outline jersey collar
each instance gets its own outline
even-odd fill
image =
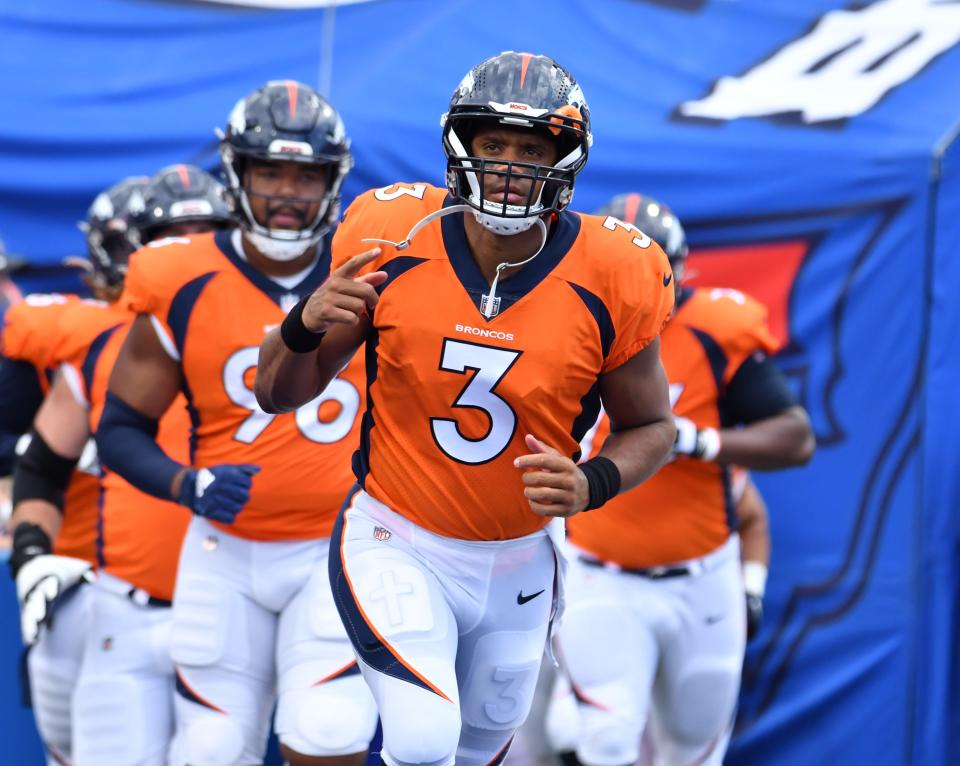
[[[570,249],[579,234],[581,221],[576,213],[562,211],[553,225],[549,239],[539,255],[515,274],[499,283],[497,293],[501,300],[499,312],[492,319],[501,314],[535,288],[561,261]],[[480,313],[482,295],[489,292],[490,287],[475,261],[467,243],[462,213],[447,216],[440,221],[444,246],[456,276]],[[449,195],[444,202],[444,208],[457,203]]]
[[[265,294],[275,303],[286,311],[289,307],[285,304],[290,300],[284,296],[294,295],[298,300],[303,297],[312,293],[329,275],[331,260],[331,251],[330,244],[334,232],[328,232],[318,244],[319,257],[313,267],[300,283],[289,289],[274,281],[251,265],[237,253],[231,240],[231,229],[225,229],[216,232],[214,239],[216,244],[224,255],[248,281]]]

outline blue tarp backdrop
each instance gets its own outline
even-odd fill
[[[346,183],[346,201],[367,188],[397,181],[442,181],[439,118],[457,82],[473,63],[507,48],[549,53],[579,78],[593,112],[594,149],[578,185],[574,208],[590,211],[618,192],[640,190],[671,203],[687,226],[696,281],[745,289],[766,302],[785,349],[779,358],[812,416],[820,446],[809,467],[756,477],[770,508],[774,546],[766,624],[749,649],[738,725],[728,762],[736,765],[807,766],[812,763],[928,766],[960,763],[960,619],[958,615],[960,472],[960,300],[960,149],[954,141],[960,122],[960,4],[936,0],[888,0],[846,4],[833,0],[566,0],[562,2],[383,0],[300,10],[268,10],[195,2],[33,0],[0,8],[0,236],[35,267],[21,282],[31,289],[71,289],[76,283],[58,264],[83,246],[75,225],[96,193],[121,178],[184,160],[216,168],[215,135],[236,99],[269,79],[294,78],[320,87],[340,110],[352,137],[357,166]],[[12,647],[1,664],[0,738],[23,748],[10,763],[41,763],[15,704]],[[4,603],[4,634],[15,633],[12,594]]]

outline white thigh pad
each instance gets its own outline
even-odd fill
[[[351,559],[349,573],[359,601],[365,613],[382,636],[389,637],[410,633],[430,633],[435,626],[431,594],[424,573],[410,564],[392,560],[388,557],[379,558],[359,555]]]
[[[461,688],[461,710],[463,723],[482,729],[511,729],[519,727],[527,717],[532,703],[544,648],[544,629],[531,631],[507,631],[489,634],[480,638],[475,645],[467,674]]]
[[[225,715],[212,714],[198,718],[187,725],[185,730],[177,734],[171,753],[170,766],[236,766],[243,753],[244,732],[238,724]]]
[[[178,584],[173,607],[173,621],[171,645],[171,654],[175,663],[190,666],[207,666],[217,663],[223,656],[226,648],[228,628],[231,622],[230,608],[239,596],[223,591],[223,584],[216,581],[206,581],[197,577],[187,577],[186,581]]]
[[[98,764],[115,764],[119,766],[165,763],[168,743],[173,733],[173,715],[172,684],[153,680],[145,684],[130,677],[117,674],[115,677],[88,679],[81,676],[74,700],[74,763],[78,766]]]
[[[355,675],[281,695],[277,708],[276,726],[281,742],[300,754],[315,756],[330,756],[345,755],[365,751],[376,730],[377,712],[371,692],[361,676]]]

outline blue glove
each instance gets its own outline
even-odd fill
[[[184,475],[177,502],[191,509],[196,514],[226,524],[232,524],[249,499],[253,476],[261,470],[259,466],[247,464],[225,464],[197,470],[190,470]]]

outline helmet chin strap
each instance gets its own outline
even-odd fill
[[[258,251],[268,258],[275,261],[286,262],[294,260],[304,254],[307,249],[314,245],[321,237],[289,241],[276,239],[256,231],[245,229],[244,234]]]
[[[539,226],[541,234],[541,242],[534,254],[522,261],[513,263],[509,262],[500,263],[497,267],[494,278],[491,284],[490,293],[483,296],[482,312],[488,320],[497,313],[499,301],[496,295],[496,290],[501,273],[506,269],[524,265],[536,258],[544,248],[547,238],[547,226],[540,217],[534,217],[533,225]],[[478,221],[488,229],[480,215],[471,205],[459,204],[433,211],[424,217],[413,226],[406,237],[400,242],[376,238],[363,238],[361,242],[381,243],[393,246],[398,250],[403,250],[410,246],[412,240],[416,234],[431,222],[450,214],[469,211],[474,213]],[[521,229],[511,233],[515,234],[529,229],[531,224],[528,224]]]
[[[464,204],[458,204],[436,210],[425,216],[412,227],[405,239],[398,243],[393,241],[375,238],[363,238],[361,242],[381,243],[393,246],[398,250],[403,250],[410,246],[412,240],[417,233],[430,223],[447,215],[459,212],[473,211],[471,206]]]
[[[522,261],[513,263],[507,262],[502,262],[497,266],[494,278],[491,285],[489,294],[484,296],[483,315],[488,319],[492,318],[499,310],[499,299],[496,295],[496,290],[500,276],[505,269],[522,266],[530,262],[540,254],[546,244],[547,236],[547,226],[541,218],[537,217],[534,223],[539,227],[541,234],[541,242],[534,254]]]

